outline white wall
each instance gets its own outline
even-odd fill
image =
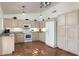
[[[0,33],[2,33],[3,29],[3,14],[1,6],[0,7]]]
[[[47,10],[42,13],[43,17],[41,18],[47,19],[49,16],[51,18],[59,16],[57,15],[61,15],[61,14],[69,12],[74,10],[79,9],[79,2],[63,2],[56,5],[57,6],[51,7],[51,8]],[[55,9],[57,12],[56,13],[52,13]]]

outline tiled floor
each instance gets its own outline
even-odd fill
[[[14,53],[7,55],[10,56],[75,56],[75,55],[67,52],[63,50],[57,48],[53,48],[49,47],[43,43],[41,42],[34,42],[30,43],[24,43],[16,44],[15,50]]]

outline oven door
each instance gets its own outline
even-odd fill
[[[25,42],[29,42],[32,41],[32,35],[30,34],[24,34],[24,40]]]
[[[31,37],[31,35],[30,34],[26,34],[25,37],[26,39],[30,39]]]

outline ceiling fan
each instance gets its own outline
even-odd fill
[[[51,4],[51,2],[41,2],[41,8],[44,7],[50,6]]]

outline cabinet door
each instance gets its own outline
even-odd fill
[[[39,28],[40,24],[39,21],[34,21],[30,22],[32,23],[32,28]]]
[[[7,28],[7,27],[11,28],[12,26],[12,20],[10,19],[5,19],[4,22],[4,27]]]
[[[35,25],[35,21],[32,21],[32,28],[35,28],[36,24]]]
[[[24,25],[25,21],[26,20],[17,20],[17,25],[18,27],[22,27]]]
[[[39,40],[39,33],[37,32],[33,32],[32,35],[32,41],[36,41]]]
[[[62,27],[58,27],[58,34],[57,43],[58,47],[62,49],[66,49],[67,48],[67,44],[66,35],[66,30],[65,26],[60,26]]]
[[[39,40],[43,42],[45,42],[45,34],[47,33],[42,32],[40,33],[39,34]]]
[[[17,20],[11,19],[5,19],[4,22],[4,26],[5,28],[10,27],[8,28],[13,28],[17,27]]]
[[[13,50],[14,52],[14,38],[7,36],[3,36],[2,39],[2,53],[4,54],[8,54],[12,53]]]
[[[40,28],[44,28],[45,26],[45,21],[40,21]]]
[[[68,48],[67,46],[68,50],[69,51],[76,54],[78,53],[78,28],[76,27],[71,26],[67,27],[67,36]]]
[[[24,34],[22,33],[15,33],[15,43],[19,43],[24,42]]]
[[[58,25],[58,26],[62,26],[65,25],[65,15],[60,15],[57,19],[58,23],[57,21]]]
[[[66,15],[66,25],[78,25],[78,11],[74,11],[72,12],[71,12],[67,14]]]
[[[12,28],[16,28],[17,26],[17,20],[12,19]]]
[[[35,27],[38,28],[39,28],[40,24],[38,20],[36,23],[35,21]]]

